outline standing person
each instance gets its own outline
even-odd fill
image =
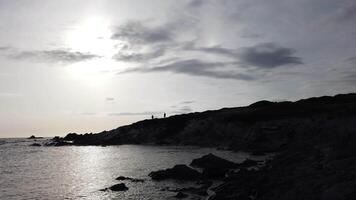
[[[154,119],[154,116],[152,114],[151,119]]]
[[[164,113],[164,118],[166,118],[166,113]]]

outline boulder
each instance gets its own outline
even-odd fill
[[[177,198],[182,199],[188,197],[188,195],[181,192],[179,192],[174,196]]]
[[[146,180],[142,179],[137,179],[129,177],[121,176],[120,176],[116,178],[116,180],[123,181],[124,180],[128,180],[134,182],[143,182]]]
[[[163,180],[167,179],[184,180],[198,180],[202,178],[201,173],[185,165],[177,165],[172,168],[163,170],[161,170],[152,172],[148,175],[154,180]]]
[[[211,154],[204,155],[203,157],[196,159],[193,160],[190,165],[194,167],[202,168],[204,169],[209,168],[218,169],[216,168],[227,169],[231,169],[236,168],[236,163],[232,162],[214,155],[214,154],[209,153]]]
[[[222,168],[215,167],[211,168],[207,168],[203,169],[203,172],[202,173],[203,177],[210,179],[223,178],[224,178],[229,169],[225,168]]]
[[[108,188],[111,190],[114,191],[125,191],[129,189],[124,183],[120,183],[115,185],[114,185]]]
[[[258,162],[250,159],[247,159],[245,160],[241,163],[237,164],[238,167],[243,168],[247,168],[255,166],[259,165],[258,164]]]

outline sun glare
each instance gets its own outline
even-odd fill
[[[65,36],[65,40],[66,46],[68,46],[71,50],[75,51],[88,52],[98,54],[102,56],[111,56],[114,50],[112,42],[110,38],[111,36],[110,25],[109,21],[99,17],[92,17],[86,19],[74,26],[71,30],[67,32]]]
[[[108,75],[107,71],[111,71],[115,69],[118,65],[112,62],[112,56],[115,52],[114,44],[110,38],[112,34],[110,30],[110,22],[104,18],[96,17],[90,17],[92,18],[87,18],[74,26],[73,28],[66,33],[64,38],[66,46],[73,51],[77,51],[87,53],[95,54],[101,57],[100,58],[72,64],[71,67],[67,68],[69,73],[74,79],[83,81],[89,84],[100,85],[105,83]]]

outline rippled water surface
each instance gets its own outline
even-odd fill
[[[175,193],[160,190],[165,187],[169,186],[174,187],[182,187],[190,183],[170,181],[151,181],[148,175],[151,171],[168,168],[172,167],[177,164],[189,164],[192,160],[208,153],[213,153],[224,158],[240,162],[244,160],[249,155],[242,153],[235,153],[207,148],[163,146],[151,146],[133,145],[111,146],[106,147],[92,146],[78,147],[74,146],[56,147],[36,147],[28,146],[34,142],[27,139],[0,139],[0,199],[8,200],[15,199],[28,199],[45,200],[49,199],[53,200],[60,199],[166,199],[175,195]],[[130,189],[124,192],[104,192],[99,190],[121,182],[114,179],[119,176],[125,176],[146,179],[145,183],[133,183],[129,181],[123,181]]]

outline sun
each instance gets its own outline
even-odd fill
[[[65,46],[73,51],[88,52],[97,54],[101,56],[107,56],[111,57],[114,51],[114,46],[111,39],[110,21],[104,18],[98,17],[89,17],[76,24],[68,31],[66,33],[64,37],[65,42]]]
[[[81,62],[74,63],[69,67],[67,69],[69,75],[75,79],[85,83],[86,82],[89,84],[100,85],[106,82],[108,78],[108,73],[105,73],[105,71],[111,71],[115,70],[118,66],[118,64],[113,62],[112,57],[115,53],[115,47],[111,38],[112,33],[110,29],[110,21],[100,17],[91,17],[87,18],[76,24],[64,34],[64,39],[65,47],[73,51],[85,53],[89,53],[94,54],[100,56],[99,58]]]

